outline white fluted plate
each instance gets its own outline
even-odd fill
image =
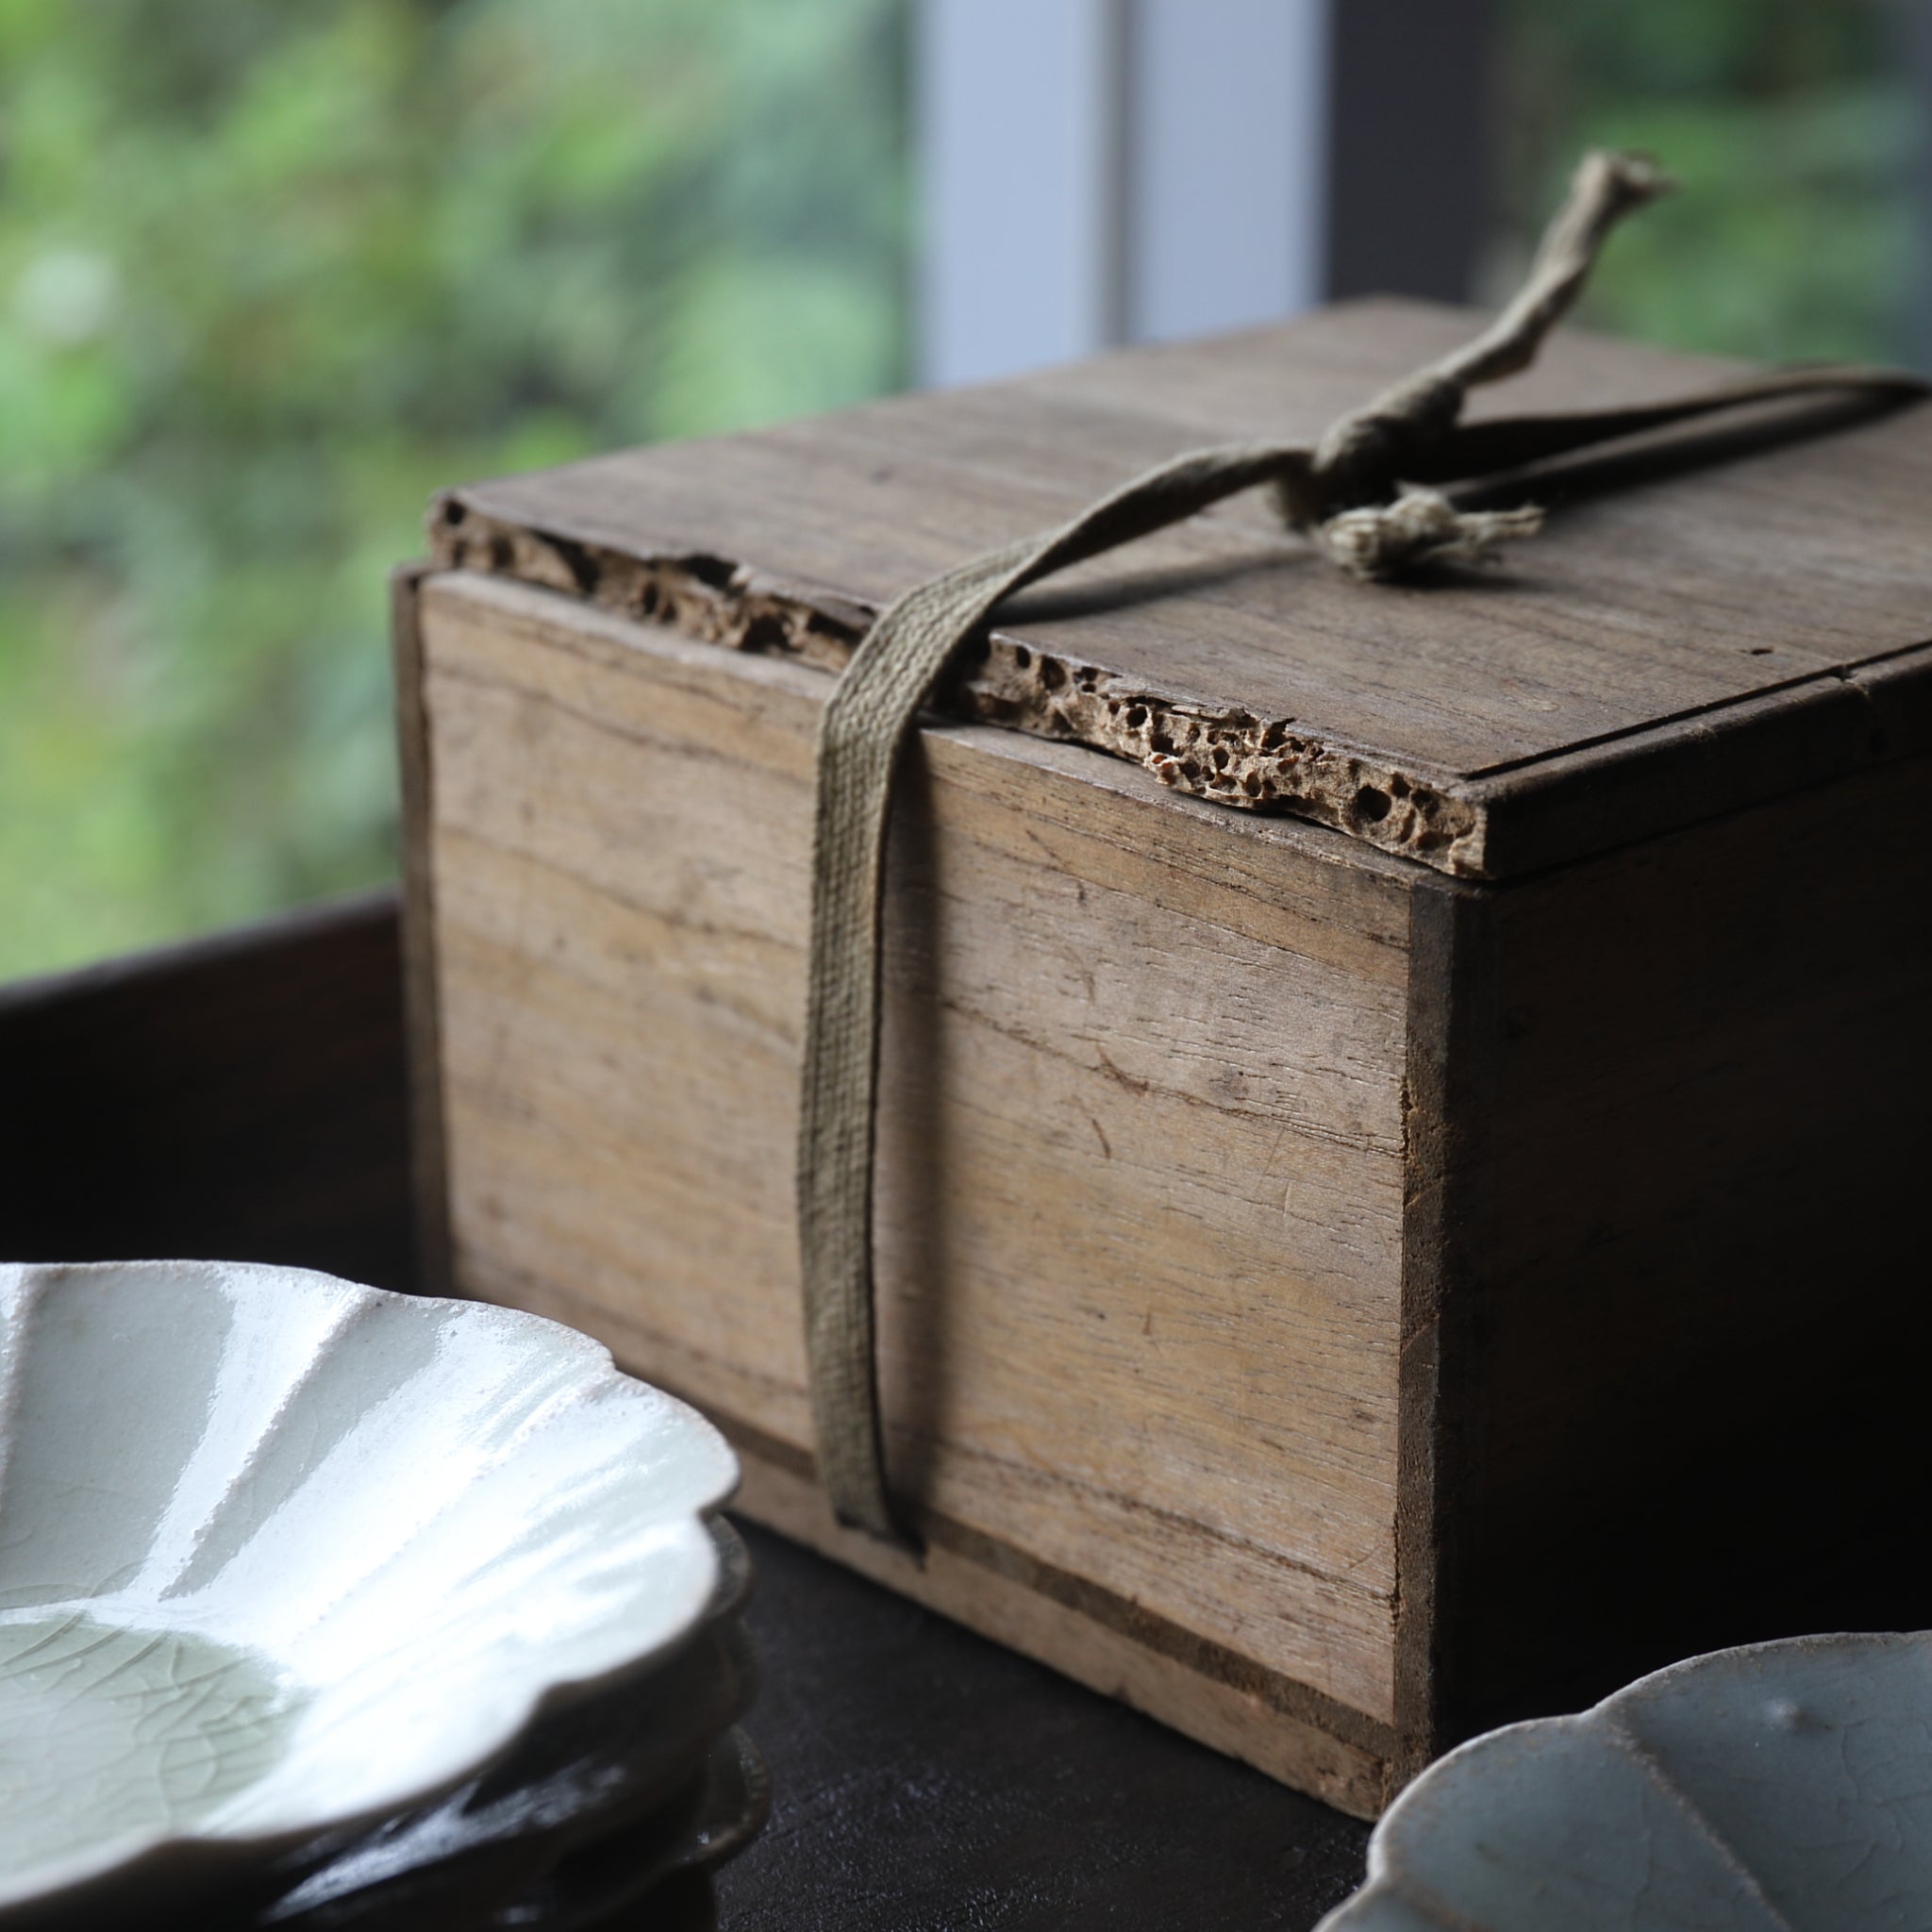
[[[154,1263],[0,1267],[0,1912],[25,1922],[133,1882],[180,1888],[339,1826],[424,1802],[500,1755],[542,1713],[621,1680],[672,1649],[702,1621],[718,1579],[718,1552],[705,1520],[736,1484],[735,1458],[713,1428],[683,1405],[616,1372],[603,1347],[556,1323],[483,1305],[398,1296],[300,1270],[233,1264]]]
[[[1514,1724],[1464,1743],[1429,1769],[1393,1805],[1372,1837],[1368,1884],[1317,1932],[1890,1932],[1932,1928],[1932,1633],[1810,1637],[1711,1653],[1641,1679],[1583,1714]]]

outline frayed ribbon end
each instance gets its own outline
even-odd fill
[[[1409,486],[1391,503],[1346,510],[1315,526],[1313,537],[1329,558],[1349,575],[1363,580],[1387,580],[1433,563],[1488,561],[1498,542],[1530,537],[1541,527],[1543,510],[1534,506],[1501,511],[1458,511],[1441,491]]]

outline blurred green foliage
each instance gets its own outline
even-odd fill
[[[379,879],[393,867],[384,575],[416,550],[422,508],[433,488],[624,443],[764,422],[898,386],[907,370],[903,0],[0,0],[0,976],[54,968]],[[1918,241],[1904,181],[1923,129],[1892,47],[1903,0],[1501,0],[1500,176],[1512,192],[1494,272],[1508,279],[1583,145],[1649,147],[1688,190],[1620,236],[1591,302],[1599,325],[1678,345],[1769,358],[1897,355]]]
[[[1660,158],[1683,189],[1620,233],[1586,302],[1585,318],[1596,325],[1679,347],[1766,359],[1906,359],[1914,302],[1925,287],[1922,229],[1910,191],[1915,169],[1923,173],[1926,113],[1903,58],[1907,11],[1927,0],[1504,0],[1499,177],[1509,196],[1506,242],[1494,270],[1499,286],[1512,279],[1577,155],[1589,145],[1647,150]]]
[[[385,572],[419,550],[422,509],[435,487],[631,441],[737,426],[894,388],[905,374],[902,26],[896,0],[0,0],[0,975],[50,969],[379,879],[393,869]]]

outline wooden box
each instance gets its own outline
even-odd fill
[[[409,940],[427,1204],[458,1289],[559,1316],[717,1417],[744,1455],[743,1509],[1288,1781],[1370,1814],[1432,1753],[1485,1723],[1590,1699],[1640,1670],[1719,1642],[1925,1618],[1916,1399],[1929,1340],[1924,1076],[1932,1060],[1932,410],[1799,439],[1740,435],[1575,465],[1541,481],[1549,526],[1492,569],[1400,588],[1348,582],[1247,499],[1028,593],[959,674],[910,757],[891,850],[880,1197],[880,1366],[892,1479],[927,1538],[923,1561],[838,1528],[812,1484],[791,1177],[814,722],[836,668],[874,611],[921,577],[1064,516],[1140,467],[1195,443],[1307,433],[1468,331],[1457,311],[1377,302],[1224,341],[1141,350],[991,388],[903,399],[760,433],[621,455],[456,492],[437,509],[434,565],[403,578],[398,636],[407,778]],[[1482,414],[1655,399],[1708,381],[1712,365],[1572,335]]]

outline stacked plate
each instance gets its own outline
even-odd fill
[[[477,1305],[397,1297],[298,1271],[207,1263],[0,1268],[0,1926],[46,1927],[524,1928],[590,1926],[649,1898],[654,1924],[708,1924],[709,1870],[755,1833],[766,1808],[763,1773],[736,1726],[753,1690],[750,1653],[739,1620],[749,1567],[716,1514],[737,1475],[723,1440],[689,1408],[614,1372],[604,1350],[556,1324]]]
[[[712,1529],[720,1553],[720,1586],[700,1630],[671,1657],[629,1681],[538,1722],[499,1765],[440,1800],[308,1846],[270,1874],[270,1887],[235,1924],[312,1932],[325,1928],[591,1926],[651,1894],[690,1901],[690,1910],[668,1921],[705,1924],[709,1870],[748,1840],[765,1815],[763,1767],[734,1722],[750,1703],[754,1671],[747,1639],[737,1618],[750,1574],[742,1546],[722,1523]]]
[[[1521,1722],[1471,1740],[1435,1763],[1398,1798],[1371,1837],[1368,1883],[1316,1929],[1329,1932],[1679,1932],[1696,1926],[1737,1932],[1898,1932],[1932,1925],[1932,1632],[1819,1635],[1708,1653],[1640,1679],[1582,1714]]]

